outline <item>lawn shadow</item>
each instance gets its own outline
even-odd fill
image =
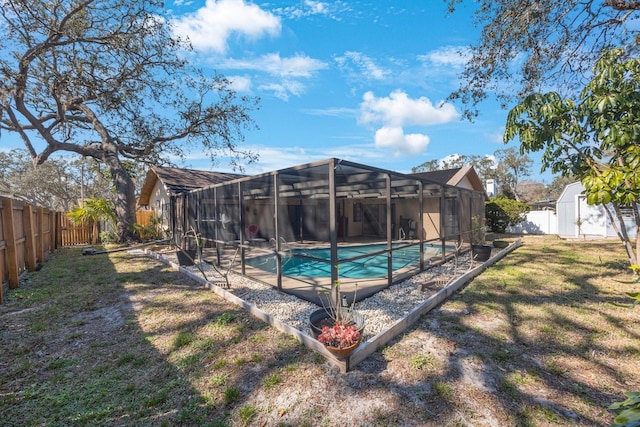
[[[416,403],[414,410],[423,410],[432,422],[472,422],[468,413],[474,413],[473,420],[495,424],[490,412],[476,406],[480,400],[494,408],[493,413],[500,413],[514,425],[537,425],[541,422],[566,425],[600,425],[611,422],[612,416],[605,409],[610,403],[621,399],[626,384],[639,381],[633,367],[639,360],[638,333],[633,328],[633,312],[612,305],[622,298],[614,287],[602,284],[627,271],[618,261],[598,261],[600,254],[590,256],[574,253],[564,247],[546,247],[538,253],[519,250],[502,260],[475,279],[457,295],[426,315],[401,337],[397,337],[381,352],[390,356],[386,364],[364,364],[355,368],[363,374],[385,377],[385,372],[377,368],[407,371],[405,382],[388,382],[388,386],[404,398],[419,395],[425,396],[424,401]],[[531,274],[522,275],[523,263],[531,265]],[[431,361],[423,368],[419,360]],[[627,345],[617,344],[622,337]]]
[[[5,366],[0,376],[0,418],[6,426],[35,425],[53,423],[72,425],[100,424],[119,425],[228,425],[237,416],[251,417],[251,411],[235,414],[254,383],[262,385],[264,377],[277,384],[274,374],[297,362],[306,351],[290,338],[273,330],[184,276],[149,258],[124,253],[86,257],[80,255],[82,249],[63,249],[55,254],[40,272],[29,274],[21,288],[8,294],[6,302],[0,308],[2,323],[0,365]],[[251,349],[262,341],[274,349],[267,356],[252,356]],[[205,392],[199,385],[199,376],[211,371],[210,388]],[[225,369],[235,374],[225,375]]]

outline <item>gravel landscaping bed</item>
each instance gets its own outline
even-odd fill
[[[355,309],[365,317],[365,328],[363,332],[365,340],[385,330],[435,293],[443,285],[422,290],[421,285],[433,280],[443,283],[449,282],[465,273],[473,262],[468,252],[441,264],[434,266],[422,272],[377,293],[356,304]],[[311,334],[308,324],[309,315],[320,307],[316,305],[292,295],[281,292],[268,285],[238,274],[230,273],[229,280],[231,287],[229,291],[240,298],[304,333]],[[209,281],[220,285],[225,280],[209,263],[204,263],[202,267]],[[160,255],[170,261],[178,263],[174,252],[165,252]],[[183,267],[197,275],[202,274],[196,266]]]

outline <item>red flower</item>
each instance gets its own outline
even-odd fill
[[[321,333],[318,337],[318,341],[328,346],[342,348],[348,347],[358,342],[360,338],[360,333],[353,324],[345,325],[341,323],[336,323],[332,327],[324,326]]]

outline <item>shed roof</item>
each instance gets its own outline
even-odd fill
[[[147,174],[139,199],[138,204],[142,206],[148,205],[153,189],[159,179],[169,195],[173,195],[197,189],[246,176],[246,175],[199,170],[155,166],[151,166]]]

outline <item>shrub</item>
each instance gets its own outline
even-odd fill
[[[485,204],[486,223],[487,227],[493,232],[504,233],[508,226],[515,225],[525,220],[529,208],[526,203],[511,199],[502,197],[503,198],[494,198]]]

